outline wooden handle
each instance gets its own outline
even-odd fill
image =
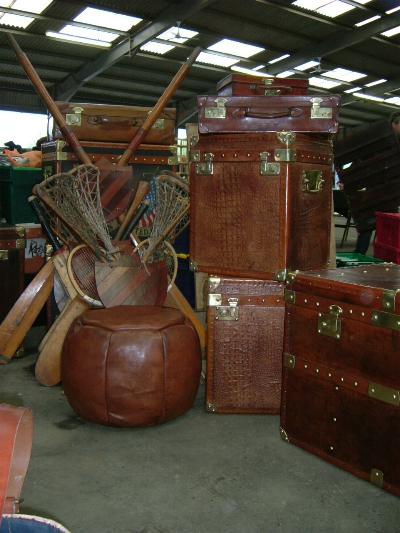
[[[67,125],[63,115],[48,92],[45,86],[25,53],[24,53],[11,33],[5,32],[7,38],[27,76],[32,83],[38,95],[50,112],[62,133],[80,161],[84,164],[92,165],[92,162],[86,153],[85,153],[76,136]]]
[[[130,143],[119,161],[118,161],[117,166],[123,166],[128,164],[130,158],[144,138],[147,133],[152,126],[163,111],[171,98],[187,75],[190,68],[200,53],[202,48],[196,47],[186,61],[180,68],[170,83],[161,96],[156,104],[147,117],[143,125],[137,132]]]
[[[142,202],[144,198],[148,193],[150,189],[149,183],[144,181],[140,181],[134,198],[131,205],[128,210],[124,219],[119,228],[115,237],[116,240],[121,240],[125,232],[136,212]]]
[[[148,200],[144,200],[130,223],[126,229],[125,233],[121,236],[122,240],[128,239],[130,235],[135,228],[138,224],[143,216],[145,214],[149,207],[149,202]]]

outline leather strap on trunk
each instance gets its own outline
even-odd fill
[[[33,418],[31,410],[23,407],[17,407],[0,403],[0,513],[0,524],[3,513],[14,513],[19,511],[19,499],[29,462],[31,453],[33,429]]]

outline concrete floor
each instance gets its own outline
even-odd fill
[[[39,385],[33,375],[34,355],[29,355],[0,368],[0,401],[33,407],[35,419],[34,445],[28,475],[24,486],[22,512],[46,516],[59,521],[74,533],[205,533],[342,532],[395,533],[400,531],[400,500],[364,481],[358,479],[281,440],[279,436],[279,417],[273,416],[216,415],[204,412],[202,388],[193,409],[184,416],[158,427],[143,429],[118,429],[85,423],[74,415],[60,387],[46,388]],[[355,245],[352,234],[347,249]]]

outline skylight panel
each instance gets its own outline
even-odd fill
[[[319,65],[319,62],[317,61],[312,60],[302,64],[295,67],[294,67],[295,69],[301,71],[305,71],[315,66]]]
[[[359,22],[354,25],[357,27],[361,27],[370,23],[381,18],[381,15],[377,15],[375,16],[374,16]]]
[[[136,17],[99,9],[88,7],[87,6],[79,15],[74,18],[74,21],[96,25],[102,27],[123,31],[128,31],[132,26],[136,25],[144,19]]]
[[[197,58],[196,62],[204,63],[213,65],[225,67],[229,67],[240,61],[240,58],[236,59],[229,57],[221,55],[214,54],[202,51]]]
[[[367,94],[356,92],[352,93],[359,98],[364,99],[370,100],[372,101],[383,102],[384,100],[383,98]]]
[[[217,51],[217,52],[226,53],[234,55],[245,58],[248,58],[256,54],[265,50],[264,48],[247,44],[241,42],[228,39],[223,39],[213,45],[208,47],[208,50]]]
[[[284,78],[289,77],[295,74],[296,73],[292,70],[286,70],[276,75],[277,78]]]
[[[324,76],[332,78],[343,81],[351,82],[367,76],[366,74],[361,73],[342,68],[337,68],[330,71],[324,72]]]
[[[11,8],[18,10],[27,11],[39,14],[51,4],[52,0],[37,0],[33,4],[32,0],[0,0],[0,6]],[[0,24],[8,26],[25,28],[36,19],[26,16],[8,13],[0,13]]]
[[[354,6],[340,1],[341,0],[336,0],[329,3],[317,9],[317,13],[324,15],[328,17],[334,18],[345,13],[354,9]]]
[[[385,100],[385,103],[388,103],[393,104],[399,106],[400,106],[400,97],[396,96],[398,97],[392,97],[388,99]]]
[[[258,77],[273,77],[272,75],[266,72],[247,68],[234,65],[234,66],[231,67],[231,70],[245,74]]]
[[[383,83],[387,81],[387,79],[381,79],[365,84],[365,87],[370,87]]]
[[[382,33],[385,37],[391,37],[400,33],[400,26],[396,26],[398,27],[395,27]]]
[[[198,35],[198,32],[174,26],[170,28],[158,36],[159,40],[160,39],[166,40],[178,43],[183,43],[195,36]]]
[[[351,93],[356,92],[362,90],[362,87],[358,86],[350,89],[348,89],[343,92],[347,93]]]
[[[116,39],[119,35],[114,33],[106,32],[99,30],[97,30],[70,25],[66,25],[61,29],[59,33],[63,34],[67,34],[71,36],[83,37],[94,41],[98,40],[107,42],[111,42]]]
[[[314,11],[326,4],[329,3],[328,0],[297,0],[293,2],[294,3],[292,4],[305,9]]]
[[[162,55],[168,52],[174,48],[176,47],[173,45],[169,45],[165,43],[160,43],[155,41],[151,41],[140,47],[142,48],[139,48],[144,51]]]
[[[364,5],[372,1],[373,0],[353,0],[356,2],[360,4]]]
[[[268,62],[269,64],[273,64],[285,59],[291,56],[287,53],[269,61]]]
[[[310,77],[309,80],[309,85],[329,89],[333,88],[337,86],[341,85],[341,82],[337,80],[327,80],[322,78],[316,77]]]
[[[112,43],[99,40],[94,40],[83,37],[79,37],[77,36],[60,33],[57,32],[47,31],[46,36],[57,39],[63,41],[73,42],[77,44],[86,44],[94,46],[107,47],[111,46]]]
[[[25,29],[34,19],[33,17],[29,17],[23,16],[7,13],[0,13],[0,24],[2,24],[8,26],[24,28]]]

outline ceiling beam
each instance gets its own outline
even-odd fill
[[[400,25],[400,14],[385,15],[380,19],[365,26],[347,31],[343,29],[330,35],[327,39],[313,44],[307,45],[286,59],[269,67],[269,71],[274,74],[287,70],[312,59],[321,58],[366,40],[376,35]]]
[[[158,15],[155,19],[142,29],[140,29],[127,40],[115,46],[108,52],[101,53],[97,58],[85,64],[76,72],[70,75],[61,83],[55,87],[55,92],[57,99],[69,101],[79,88],[87,82],[110,67],[126,54],[133,55],[139,50],[141,46],[149,41],[173,25],[178,21],[182,21],[192,16],[201,10],[215,2],[217,0],[181,0],[178,2],[171,4]]]

